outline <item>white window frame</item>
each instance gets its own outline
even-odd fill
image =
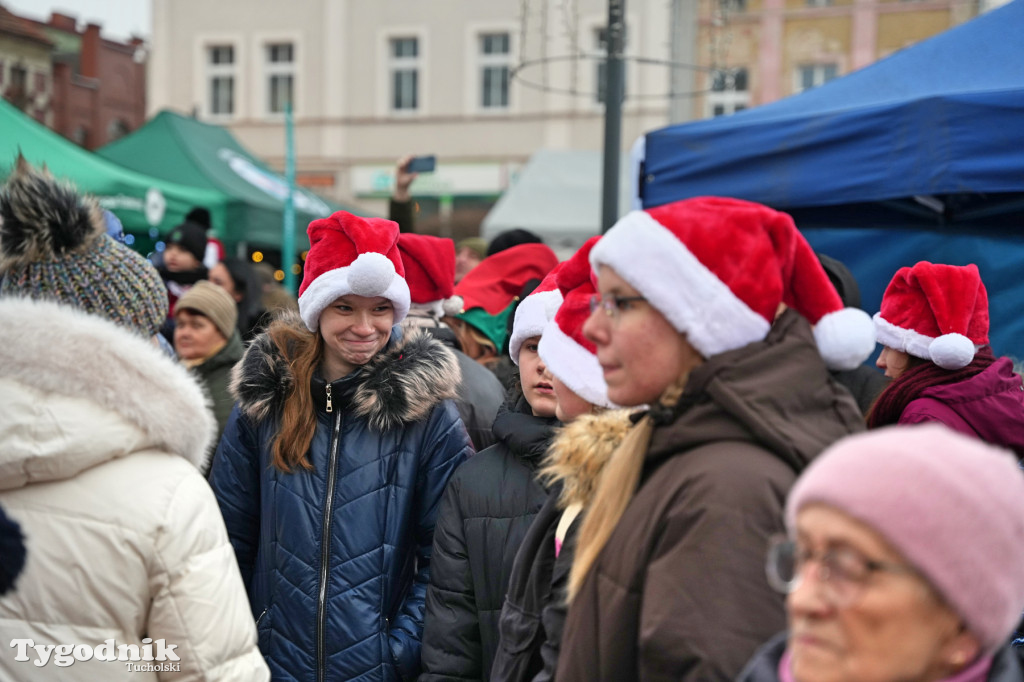
[[[798,64],[794,70],[793,77],[793,93],[797,94],[821,85],[827,82],[842,75],[839,62],[820,62],[806,63]],[[804,87],[803,82],[803,74],[806,69],[810,69],[812,73],[812,83],[810,87]],[[831,66],[835,71],[834,75],[828,79],[825,78],[826,72]]]
[[[194,78],[193,97],[205,119],[220,123],[234,120],[245,116],[245,90],[242,75],[246,56],[242,36],[235,34],[208,34],[196,36],[194,40]],[[232,94],[232,113],[213,113],[212,90],[212,78],[229,76],[233,79]],[[233,51],[233,64],[211,64],[211,50],[217,47],[231,47]]]
[[[262,110],[267,118],[280,118],[284,116],[284,107],[279,111],[274,111],[272,107],[273,83],[274,79],[280,77],[289,77],[291,82],[291,101],[293,116],[297,112],[296,91],[297,76],[296,71],[298,46],[293,40],[268,40],[261,45],[264,72],[263,77],[264,89]],[[289,46],[291,50],[291,62],[271,62],[271,49],[279,46]]]
[[[423,115],[425,108],[424,96],[425,92],[425,42],[421,33],[416,31],[391,30],[387,35],[384,41],[385,59],[385,74],[384,91],[385,111],[391,116],[402,117]],[[412,108],[395,108],[394,103],[394,78],[397,70],[414,70],[416,74],[416,106]],[[392,48],[395,40],[412,39],[417,40],[416,57],[394,57]]]
[[[477,61],[476,78],[477,105],[482,112],[505,112],[509,111],[512,99],[511,84],[511,73],[513,66],[513,32],[506,30],[496,30],[494,31],[482,31],[476,34],[476,57]],[[507,81],[505,91],[506,101],[500,105],[487,105],[484,101],[485,93],[483,84],[485,71],[492,68],[505,68]],[[507,41],[508,47],[506,53],[492,54],[486,54],[483,50],[483,42],[486,36],[504,35]]]
[[[742,90],[736,89],[735,83],[723,90],[714,90],[709,87],[705,97],[705,118],[711,118],[716,117],[714,110],[716,106],[720,106],[724,109],[721,115],[729,115],[750,107],[750,70],[746,67],[730,67],[746,71],[746,87]],[[714,74],[709,74],[709,80],[713,82]]]

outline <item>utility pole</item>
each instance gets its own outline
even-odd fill
[[[606,232],[618,219],[618,200],[619,192],[621,140],[622,108],[624,97],[624,78],[625,72],[623,56],[626,29],[625,16],[625,0],[609,0],[608,6],[606,79],[605,88],[605,123],[602,202],[602,232]]]
[[[285,202],[283,218],[282,257],[282,268],[284,272],[284,288],[293,295],[297,292],[296,283],[296,276],[293,270],[296,258],[295,249],[295,212],[294,208],[295,174],[294,126],[291,102],[287,101],[285,106],[286,157],[285,172],[288,193]]]
[[[671,10],[670,49],[669,89],[671,96],[669,102],[669,122],[673,124],[691,120],[693,104],[691,98],[684,96],[695,91],[695,71],[680,65],[696,64],[695,46],[697,41],[696,32],[697,21],[696,0],[672,0]]]

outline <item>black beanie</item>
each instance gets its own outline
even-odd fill
[[[204,257],[207,243],[206,230],[200,225],[187,221],[172,229],[166,241],[167,245],[177,245],[189,252],[202,264]]]

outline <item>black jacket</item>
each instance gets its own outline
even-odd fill
[[[551,492],[527,533],[515,558],[506,598],[499,621],[500,643],[491,671],[491,682],[549,682],[554,678],[567,611],[566,592],[578,534],[583,522],[583,512],[576,516],[566,532],[560,552],[555,556],[555,535],[565,507],[579,504],[584,510],[588,507],[603,468],[632,425],[627,411],[620,411],[583,416],[562,428],[549,449],[541,475],[545,481],[552,481]]]
[[[493,426],[498,443],[475,455],[457,469],[448,484],[438,514],[432,558],[432,577],[427,592],[421,682],[444,680],[488,679],[497,646],[498,620],[517,549],[547,494],[534,475],[552,435],[555,420],[533,417],[527,402],[520,396],[513,409],[501,408]]]
[[[737,679],[737,682],[780,682],[779,664],[785,651],[787,642],[785,632],[773,638],[757,652]],[[1022,669],[1021,650],[1008,645],[1001,648],[995,653],[992,666],[987,677],[987,682],[1024,682],[1024,673]]]
[[[430,316],[417,316],[414,311],[406,319],[402,326],[419,328],[451,349],[455,354],[461,373],[461,381],[457,387],[456,406],[476,451],[481,452],[497,442],[492,430],[492,426],[506,397],[506,389],[492,372],[460,350],[454,332],[445,324]]]

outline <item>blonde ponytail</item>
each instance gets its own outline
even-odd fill
[[[636,492],[654,426],[653,418],[648,413],[629,432],[613,454],[602,472],[594,498],[586,510],[569,578],[568,601],[572,601]],[[678,402],[689,376],[687,372],[666,389],[659,400],[660,405],[672,407]]]

